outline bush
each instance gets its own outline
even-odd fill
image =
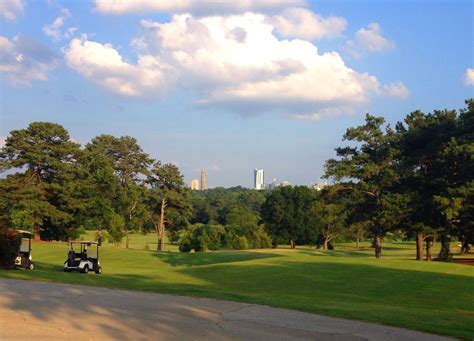
[[[180,243],[179,247],[179,251],[182,252],[190,252],[192,250],[192,246],[190,242],[186,240],[182,240]]]
[[[19,252],[21,243],[21,239],[18,235],[16,231],[11,229],[4,228],[0,230],[0,267],[7,268],[13,268],[15,260]]]
[[[196,253],[197,252],[203,252],[207,251],[209,247],[210,241],[209,237],[205,234],[204,234],[194,239],[196,240],[193,241],[193,247]]]
[[[265,230],[263,225],[259,225],[251,230],[251,231],[247,237],[249,239],[250,243],[253,248],[270,248],[272,245],[272,240]]]
[[[204,252],[208,250],[218,250],[221,246],[223,237],[225,233],[224,227],[220,225],[198,224],[188,226],[186,229],[180,230],[177,234],[179,237],[180,245],[188,244],[197,252]],[[187,246],[184,246],[184,249],[187,249]]]
[[[244,250],[248,248],[248,241],[246,237],[240,236],[242,237],[236,236],[234,236],[232,240],[232,241],[231,245],[234,250]]]
[[[279,245],[277,241],[272,241],[271,246],[272,248],[276,249],[278,246]]]
[[[124,227],[125,229],[125,221],[123,217],[119,215],[114,213],[111,218],[109,222],[108,235],[108,239],[109,243],[114,243],[115,245],[116,246],[120,246],[119,245],[125,235]]]

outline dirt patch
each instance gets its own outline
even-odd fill
[[[465,265],[474,266],[474,258],[454,258],[453,261],[454,263],[461,264]]]

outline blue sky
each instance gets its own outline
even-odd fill
[[[0,137],[5,138],[10,130],[24,128],[32,121],[54,121],[67,128],[73,139],[83,144],[100,133],[134,136],[152,157],[178,164],[188,183],[199,175],[199,169],[207,169],[209,186],[252,186],[254,168],[264,168],[266,180],[287,180],[294,184],[310,184],[318,181],[323,172],[323,162],[333,156],[347,127],[362,124],[365,111],[386,117],[389,122],[396,122],[415,109],[462,108],[466,98],[474,97],[473,1],[321,1],[307,2],[296,0],[241,2],[203,2],[188,0],[179,9],[174,1],[109,2],[105,1],[35,1],[7,0],[0,4]]]

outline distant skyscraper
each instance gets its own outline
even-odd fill
[[[254,188],[258,190],[264,189],[264,170],[262,169],[254,169]]]
[[[272,190],[276,188],[277,186],[277,180],[274,178],[267,186],[268,189]]]
[[[197,179],[193,179],[191,183],[191,189],[194,190],[199,190],[199,180]]]
[[[207,189],[207,173],[203,170],[201,170],[201,190],[203,190],[203,191]]]

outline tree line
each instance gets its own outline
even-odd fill
[[[362,234],[372,237],[376,257],[380,258],[382,250],[382,239],[387,233],[402,232],[407,239],[416,239],[416,259],[422,260],[425,245],[427,259],[431,259],[430,249],[433,242],[439,240],[442,248],[438,256],[440,260],[450,260],[450,244],[453,237],[457,237],[462,245],[461,252],[467,252],[474,239],[474,100],[466,101],[467,108],[459,110],[437,110],[432,113],[412,112],[394,126],[386,125],[383,117],[377,117],[367,114],[363,125],[348,129],[343,137],[348,144],[335,150],[338,157],[325,162],[325,177],[332,180],[332,185],[317,193],[301,187],[285,188],[272,192],[262,207],[262,215],[266,228],[277,242],[321,243],[325,249],[335,236],[352,233],[358,241]]]
[[[223,247],[236,249],[274,247],[280,244],[310,244],[329,249],[334,239],[344,237],[358,242],[366,236],[372,239],[376,258],[381,256],[383,239],[390,233],[403,234],[404,238],[417,240],[417,259],[422,259],[425,248],[429,260],[431,246],[436,240],[441,242],[440,260],[450,260],[449,246],[453,236],[461,241],[464,252],[474,240],[473,205],[474,101],[468,99],[466,108],[459,110],[437,110],[432,113],[412,112],[393,127],[386,124],[384,118],[367,114],[363,125],[347,129],[343,137],[347,145],[336,149],[336,157],[325,162],[325,176],[332,183],[321,191],[302,186],[278,188],[272,191],[256,191],[239,187],[192,191],[184,186],[183,177],[176,166],[152,159],[131,136],[98,135],[83,147],[71,140],[65,128],[55,123],[34,122],[24,129],[11,131],[0,153],[0,171],[8,175],[0,179],[0,226],[33,230],[38,238],[49,240],[65,240],[77,237],[85,229],[99,230],[98,235],[118,244],[124,240],[127,247],[130,232],[155,232],[157,236],[157,249],[162,250],[166,235],[171,242],[178,243],[182,252],[213,250]]]
[[[64,240],[77,238],[84,229],[97,229],[101,238],[103,231],[111,242],[118,243],[124,239],[128,248],[128,234],[133,231],[157,231],[157,250],[163,249],[165,224],[174,229],[187,226],[191,208],[187,199],[189,194],[185,189],[182,175],[174,164],[164,164],[145,153],[134,138],[128,136],[116,137],[109,135],[101,135],[94,138],[82,148],[78,143],[72,141],[66,129],[58,124],[47,122],[33,122],[25,129],[11,131],[0,153],[0,171],[12,173],[0,180],[0,225],[30,230],[35,233],[35,238],[46,240]]]

